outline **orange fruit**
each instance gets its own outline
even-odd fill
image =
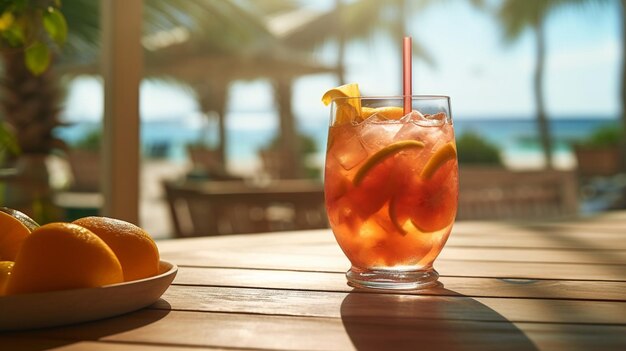
[[[1,296],[5,295],[6,285],[11,274],[12,269],[14,265],[14,262],[10,261],[0,261],[0,296]]]
[[[159,268],[159,254],[157,246],[149,234],[139,227],[126,221],[111,218],[94,216],[78,219],[72,223],[85,227],[101,238],[111,248],[118,258],[122,266],[125,281],[130,281],[149,277],[158,274]]]
[[[31,293],[58,290],[95,287],[122,282],[124,278],[119,260],[103,240],[86,228],[69,223],[50,223],[36,229],[24,239],[22,246],[16,258],[6,289],[7,294]]]
[[[30,232],[30,231],[21,221],[7,213],[0,211],[0,261],[14,261],[21,245],[24,240]]]
[[[0,207],[0,212],[3,212],[13,217],[19,221],[30,230],[28,231],[31,232],[35,229],[39,227],[39,226],[40,225],[27,215],[17,210],[11,208],[5,207]]]

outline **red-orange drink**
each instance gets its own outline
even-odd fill
[[[454,134],[448,97],[412,97],[414,110],[405,116],[402,109],[402,98],[336,98],[333,102],[325,168],[325,186],[326,204],[330,225],[340,246],[353,265],[346,275],[352,285],[366,287],[400,289],[429,287],[436,283],[438,276],[432,265],[448,238],[456,215],[458,195],[458,172]]]

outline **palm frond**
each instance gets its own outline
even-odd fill
[[[69,0],[64,0],[62,10],[65,16],[68,26],[68,38],[62,52],[63,57],[80,54],[88,51],[92,52],[96,51],[100,40],[100,36],[99,1]]]
[[[240,8],[245,9],[250,13],[259,14],[262,16],[270,16],[282,13],[293,11],[299,9],[301,5],[298,1],[292,0],[233,0]]]
[[[540,23],[548,14],[550,10],[554,5],[554,2],[550,0],[526,0],[522,1],[516,0],[505,0],[502,4],[496,11],[496,18],[500,23],[503,29],[503,39],[507,42],[513,42],[519,38],[526,29],[537,27]]]

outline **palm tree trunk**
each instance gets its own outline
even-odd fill
[[[219,138],[217,148],[218,161],[226,168],[227,156],[227,139],[225,121],[226,106],[228,97],[228,92],[225,84],[213,83],[208,83],[206,84],[198,85],[194,87],[202,112],[208,116],[213,112],[217,115],[218,121],[218,136]]]
[[[535,31],[536,37],[536,63],[533,81],[536,107],[537,120],[539,132],[540,140],[544,156],[546,169],[553,169],[552,154],[552,143],[549,123],[545,109],[543,83],[545,63],[545,43],[544,20],[542,17],[538,23]]]
[[[300,147],[295,124],[295,120],[292,109],[292,84],[290,80],[277,80],[275,83],[275,97],[279,111],[281,140],[280,148],[281,156],[281,161],[280,173],[282,178],[297,178],[301,176],[301,172]]]
[[[622,167],[626,170],[626,161],[623,159],[626,158],[626,0],[622,0],[621,3],[622,34],[622,80],[620,89],[621,105],[622,129],[622,135],[624,136],[622,139]]]
[[[59,109],[58,104],[59,95],[58,82],[54,74],[50,69],[38,76],[33,75],[26,67],[24,63],[24,53],[20,50],[10,51],[5,49],[1,56],[4,69],[3,76],[0,82],[0,106],[2,117],[14,128],[21,153],[12,160],[18,172],[16,181],[5,189],[4,200],[4,206],[12,207],[26,213],[42,224],[61,219],[59,210],[53,203],[53,193],[49,183],[49,176],[45,160],[52,150],[62,148],[63,144],[53,136],[53,129],[61,124],[58,118]]]
[[[58,81],[53,71],[49,69],[40,75],[35,76],[27,69],[24,63],[24,54],[22,50],[10,51],[2,51],[2,60],[4,72],[0,86],[0,104],[4,119],[14,127],[16,132],[16,138],[22,153],[27,154],[42,154],[47,155],[51,153],[53,149],[63,147],[62,142],[54,137],[53,129],[61,125],[58,117],[60,109],[59,104],[60,93],[58,87]]]
[[[217,148],[219,160],[224,167],[226,167],[227,157],[227,143],[228,141],[226,131],[226,122],[225,117],[226,111],[226,107],[228,96],[227,91],[225,87],[220,87],[214,90],[216,95],[215,98],[215,104],[216,102],[215,110],[218,115],[218,133],[219,139],[218,150]]]
[[[335,0],[335,12],[337,20],[337,43],[338,47],[337,50],[338,54],[337,59],[337,76],[339,83],[338,85],[342,85],[346,84],[345,73],[345,53],[346,49],[345,47],[346,35],[345,30],[343,24],[343,0]]]

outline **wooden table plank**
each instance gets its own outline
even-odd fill
[[[413,292],[403,292],[403,294],[442,295],[462,295],[472,297],[500,297],[549,298],[592,300],[626,301],[626,282],[571,281],[561,280],[506,280],[490,278],[473,278],[444,276],[439,279],[443,284],[445,289],[431,289]],[[270,270],[232,269],[214,268],[181,267],[173,284],[258,288],[325,291],[349,292],[354,289],[347,285],[344,273],[306,272]]]
[[[470,261],[442,261],[436,262],[435,266],[442,275],[476,277],[511,278],[536,279],[588,280],[593,281],[626,281],[626,265],[604,265],[600,264],[594,265],[589,264],[551,263],[513,262],[502,262],[496,263],[492,262]]]
[[[546,299],[474,298],[463,296],[434,296],[391,294],[330,292],[216,287],[172,286],[164,295],[167,302],[157,303],[156,308],[192,311],[215,312],[230,312],[275,315],[325,317],[340,317],[344,315],[357,316],[362,315],[388,317],[457,320],[488,321],[495,322],[504,319],[513,322],[527,322],[585,324],[605,324],[626,325],[626,302],[604,301],[590,301]],[[346,305],[352,309],[346,310]]]
[[[517,226],[500,223],[493,223],[482,225],[473,222],[456,224],[445,247],[518,248],[565,249],[596,250],[626,250],[626,240],[624,240],[626,224],[622,230],[608,233],[599,231],[555,227],[549,230],[541,227],[533,229],[529,226]],[[172,241],[159,241],[159,248],[164,253],[175,252],[192,248],[207,250],[221,248],[229,248],[242,250],[286,246],[335,243],[333,233],[328,229],[295,232],[285,232],[284,235],[275,233],[246,235],[232,235],[216,237],[202,238],[181,239]]]
[[[2,350],[40,350],[71,351],[82,351],[86,350],[93,351],[163,351],[190,351],[197,348],[180,346],[150,345],[143,345],[135,343],[109,342],[84,341],[57,339],[33,339],[25,337],[4,336],[0,335],[0,346],[2,346]],[[224,350],[221,348],[209,348],[212,350]]]
[[[377,350],[385,349],[402,350],[414,350],[417,345],[428,345],[429,349],[448,350],[501,350],[504,344],[507,350],[534,350],[538,349],[563,350],[622,350],[626,347],[625,326],[614,326],[537,323],[511,323],[505,320],[497,322],[486,322],[439,320],[429,320],[414,318],[386,318],[375,316],[360,316],[336,318],[321,318],[277,316],[231,313],[207,313],[176,311],[144,310],[121,317],[69,327],[29,332],[29,337],[48,338],[66,338],[72,340],[100,340],[104,342],[141,343],[149,345],[269,349],[292,350]],[[125,328],[127,324],[135,325],[146,320],[154,321],[139,327]]]
[[[590,232],[570,233],[564,231],[546,232],[530,232],[526,230],[520,230],[503,234],[495,232],[479,233],[466,233],[452,232],[448,244],[454,247],[478,247],[501,248],[540,248],[598,250],[626,250],[626,242],[623,235],[618,233],[606,234],[608,233],[594,233]]]
[[[498,261],[523,262],[575,263],[608,264],[617,264],[626,265],[626,250],[564,249],[515,248],[457,247],[459,246],[446,245],[437,261],[444,260]],[[335,241],[322,243],[306,243],[306,245],[278,245],[249,248],[221,248],[235,254],[244,254],[242,255],[261,253],[270,254],[295,254],[314,255],[329,258],[336,256],[342,257],[343,253]],[[188,250],[184,254],[190,254],[195,251],[204,251],[205,249],[196,247]],[[177,252],[170,250],[166,255]]]
[[[626,281],[626,265],[598,264],[551,263],[515,262],[461,261],[440,260],[435,262],[435,266],[441,275],[454,276],[505,278],[544,279],[617,281]],[[211,251],[204,251],[173,253],[163,255],[164,258],[183,266],[191,266],[233,268],[246,268],[311,271],[326,272],[344,272],[351,266],[346,257],[332,256],[322,258],[318,255],[290,254],[277,255],[272,253],[266,253],[258,252],[245,255],[232,253],[225,250]]]
[[[561,230],[568,231],[575,233],[587,232],[594,233],[596,232],[608,234],[622,234],[623,230],[626,225],[626,220],[610,220],[604,219],[592,218],[590,219],[584,219],[568,221],[542,222],[532,222],[526,221],[517,223],[508,221],[457,221],[454,225],[454,229],[462,233],[467,232],[472,232],[479,233],[486,230],[490,231],[494,229],[503,234],[520,230],[536,232],[548,232]]]
[[[577,249],[556,249],[500,248],[496,249],[479,247],[465,247],[461,248],[452,246],[446,246],[443,250],[438,260],[496,261],[503,262],[567,263],[594,264],[611,264],[626,265],[626,250],[599,250]]]

